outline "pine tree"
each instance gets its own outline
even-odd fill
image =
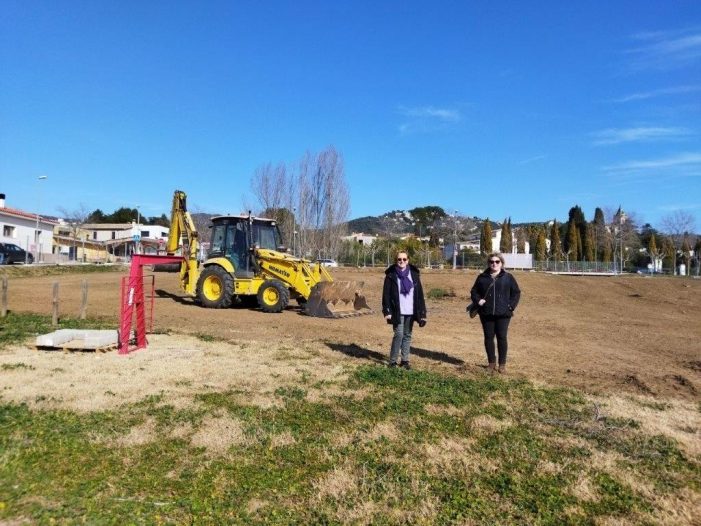
[[[554,261],[560,261],[562,258],[562,248],[560,238],[559,227],[557,222],[554,218],[551,228],[550,237],[551,237],[550,252],[551,256]]]
[[[482,233],[480,243],[482,250],[482,255],[486,255],[492,252],[492,230],[489,218],[487,218],[483,225]]]

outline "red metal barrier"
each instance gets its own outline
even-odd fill
[[[132,351],[147,347],[146,332],[146,310],[144,292],[144,282],[143,269],[144,265],[175,263],[182,263],[185,259],[180,256],[132,255],[129,278],[123,278],[122,283],[120,315],[119,348],[119,354],[127,354]],[[151,294],[150,325],[153,326],[153,298],[155,286],[155,277],[151,284]],[[135,321],[134,335],[135,345],[130,348],[130,335]]]

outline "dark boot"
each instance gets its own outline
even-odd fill
[[[494,374],[496,371],[496,363],[494,363],[490,362],[489,364],[488,362],[487,372],[490,374]]]
[[[411,369],[410,365],[408,361],[402,361],[399,366],[407,370],[411,370]]]

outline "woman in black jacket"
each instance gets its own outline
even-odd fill
[[[426,324],[426,308],[423,290],[419,274],[419,269],[409,263],[407,252],[402,251],[397,254],[396,263],[386,269],[383,289],[382,306],[382,311],[387,323],[393,325],[394,335],[392,340],[389,364],[390,367],[396,367],[401,350],[401,361],[400,366],[406,369],[410,369],[409,360],[410,346],[414,321],[418,321],[420,328]]]
[[[504,257],[498,253],[493,253],[488,256],[488,267],[477,278],[471,290],[471,299],[474,305],[479,305],[479,314],[484,334],[484,342],[488,360],[488,368],[490,372],[494,372],[497,364],[495,353],[494,338],[496,334],[498,354],[498,369],[499,373],[505,373],[505,369],[508,348],[507,335],[510,319],[520,300],[520,290],[514,276],[504,270]]]

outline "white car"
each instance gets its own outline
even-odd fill
[[[338,263],[333,259],[320,259],[316,261],[325,267],[338,267]]]

